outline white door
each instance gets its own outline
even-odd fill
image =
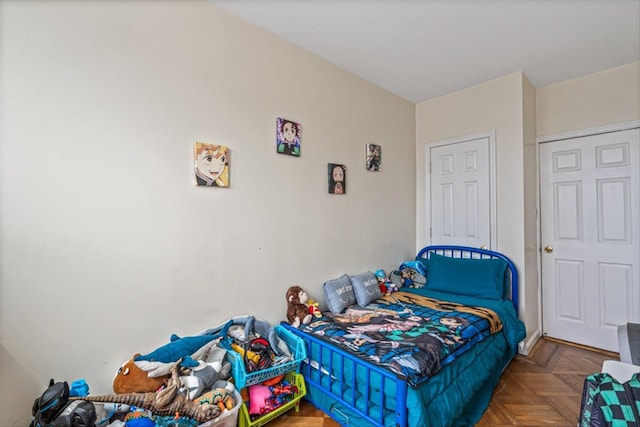
[[[468,139],[462,139],[429,146],[427,160],[430,164],[427,168],[429,181],[427,202],[431,244],[449,244],[476,247],[491,248],[493,243],[492,238],[493,228],[492,219],[495,215],[492,170],[493,166],[492,157],[493,144],[491,135]]]
[[[540,144],[540,170],[542,269],[543,331],[547,336],[618,352],[617,326],[629,322],[640,323],[640,216],[639,178],[640,168],[639,129],[635,129]]]

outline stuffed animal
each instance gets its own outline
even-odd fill
[[[154,427],[156,424],[151,416],[144,410],[136,410],[126,414],[123,421],[125,427]]]
[[[310,314],[315,317],[318,318],[322,317],[322,314],[320,309],[319,308],[319,303],[310,298],[308,298],[306,303],[305,304],[308,308]]]
[[[425,286],[426,280],[426,272],[421,262],[413,261],[408,261],[401,264],[398,270],[392,271],[389,277],[390,281],[395,284],[399,288],[405,286],[412,288],[421,288]]]
[[[113,381],[113,390],[115,394],[156,392],[161,386],[165,385],[170,376],[168,375],[153,378],[148,376],[148,373],[140,368],[134,361],[135,357],[140,355],[136,354],[130,359],[125,362],[118,370]]]
[[[187,393],[189,399],[193,400],[202,395],[205,390],[209,390],[216,381],[229,378],[231,369],[231,364],[225,361],[223,365],[218,361],[210,363],[205,363],[200,360],[199,366],[191,369],[189,374],[178,376],[181,383],[181,391]]]
[[[389,295],[390,293],[388,287],[388,283],[386,274],[384,270],[380,269],[378,269],[375,273],[376,279],[377,279],[380,290],[383,296]]]
[[[180,337],[174,334],[170,338],[170,343],[158,348],[152,352],[145,355],[138,355],[134,357],[134,361],[146,361],[168,363],[172,363],[182,358],[181,366],[191,368],[198,366],[198,362],[190,356],[213,340],[218,340],[222,338],[218,335],[200,335],[188,337]]]
[[[386,272],[382,269],[378,269],[375,273],[376,279],[377,277],[379,287],[382,295],[387,296],[394,292],[398,291],[398,286],[394,283],[387,277]]]
[[[389,282],[386,283],[387,291],[388,294],[390,294],[399,290],[398,286],[394,283],[389,281]]]
[[[286,294],[287,306],[287,320],[293,327],[297,328],[302,324],[309,324],[313,316],[309,312],[309,310],[305,304],[308,300],[308,295],[300,286],[293,286],[288,289]]]
[[[236,403],[234,399],[234,392],[235,388],[232,383],[221,381],[217,381],[214,385],[213,389],[194,400],[196,402],[202,405],[207,404],[217,406],[220,413],[233,409],[235,407]]]

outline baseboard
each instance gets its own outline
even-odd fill
[[[541,336],[541,330],[536,330],[529,338],[529,339],[521,341],[518,345],[518,353],[527,356],[531,350]]]

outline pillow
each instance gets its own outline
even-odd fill
[[[340,313],[356,302],[352,284],[347,274],[345,274],[339,278],[325,282],[323,286],[323,291],[325,300],[329,309],[333,313]]]
[[[453,258],[431,253],[429,260],[429,270],[427,288],[432,290],[491,299],[502,299],[505,295],[505,278],[507,270],[507,262],[501,259],[483,259]]]
[[[355,276],[351,276],[351,281],[357,303],[360,307],[364,307],[373,301],[383,296],[382,295],[377,279],[374,273],[369,271]]]

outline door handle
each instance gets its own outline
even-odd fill
[[[479,248],[483,250],[487,250],[487,246],[485,245],[481,245]]]
[[[545,252],[547,253],[551,253],[553,252],[553,248],[550,246],[546,246],[544,249]]]

